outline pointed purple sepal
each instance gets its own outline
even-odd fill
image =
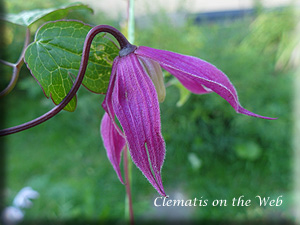
[[[102,139],[103,139],[103,143],[105,147],[107,154],[108,157],[121,182],[124,184],[123,178],[122,177],[120,168],[121,156],[122,151],[125,146],[126,142],[124,138],[120,135],[120,131],[118,131],[113,123],[114,123],[107,113],[105,113],[102,119],[101,124],[101,130],[100,128]]]
[[[127,142],[132,160],[161,195],[165,196],[161,178],[161,170],[165,156],[165,143],[161,134],[160,113],[158,100],[154,85],[149,77],[144,70],[135,54],[130,54],[126,56],[118,59],[118,63],[113,91],[112,92],[112,100],[113,109],[123,129]]]
[[[266,117],[255,114],[243,108],[240,104],[238,100],[237,92],[227,76],[221,71],[211,64],[205,61],[195,57],[183,55],[163,50],[159,50],[143,46],[141,46],[135,50],[135,54],[136,54],[140,57],[144,57],[149,58],[159,63],[162,67],[173,75],[189,90],[194,93],[200,94],[209,93],[211,90],[215,92],[223,98],[239,113],[245,114],[251,116],[267,119],[276,119],[274,118]]]

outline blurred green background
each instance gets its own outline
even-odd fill
[[[162,130],[167,145],[167,153],[162,173],[166,193],[173,199],[208,199],[210,203],[215,199],[231,199],[242,195],[253,201],[250,207],[170,207],[154,208],[153,203],[158,194],[134,165],[132,169],[132,178],[133,206],[137,221],[149,221],[153,220],[168,221],[176,220],[193,221],[271,221],[292,220],[293,179],[292,174],[292,93],[293,71],[286,67],[276,67],[283,50],[288,48],[296,22],[292,7],[268,12],[258,7],[255,15],[232,21],[195,24],[192,17],[178,26],[165,14],[147,15],[147,19],[152,22],[152,26],[136,26],[136,44],[178,52],[199,57],[215,65],[228,75],[237,90],[241,104],[249,110],[264,116],[278,117],[275,121],[264,120],[237,114],[225,100],[215,94],[199,96],[191,95],[183,105],[179,107],[180,91],[170,75],[166,74],[167,94],[165,102],[161,104]],[[81,87],[78,96],[78,105],[75,113],[63,112],[38,127],[0,139],[6,144],[6,204],[10,205],[14,197],[23,186],[30,186],[41,194],[34,202],[33,207],[25,212],[25,221],[39,220],[62,221],[66,220],[109,221],[124,222],[125,188],[119,181],[107,158],[99,132],[99,127],[103,111],[101,106],[104,96],[91,93]],[[7,109],[5,127],[19,124],[41,115],[54,106],[51,100],[45,98],[39,86],[24,65],[17,88],[4,99]],[[7,25],[7,54],[10,61],[16,61],[23,45],[24,29],[13,25]],[[68,1],[31,1],[24,4],[18,0],[5,1],[7,12],[15,13],[25,10],[58,6]],[[70,13],[69,18],[82,20],[91,24],[108,24],[120,28],[121,21],[108,20],[103,12],[88,16],[83,12]],[[274,198],[283,195],[283,204],[279,207],[260,207],[256,195]],[[10,72],[8,68],[5,77],[9,77]]]

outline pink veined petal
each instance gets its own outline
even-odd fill
[[[113,124],[118,132],[119,132],[120,136],[124,136],[122,132],[118,126],[115,122],[115,115],[112,103],[112,93],[114,86],[114,85],[116,78],[116,70],[118,63],[119,57],[117,56],[114,60],[110,79],[106,95],[102,104],[102,106],[106,112],[107,112],[113,123]]]
[[[118,56],[114,59],[113,63],[111,75],[107,91],[106,95],[102,104],[102,106],[107,113],[108,113],[111,118],[114,118],[114,111],[112,105],[112,93],[115,81],[116,75],[116,71],[118,63],[119,58]]]
[[[160,113],[158,100],[154,85],[148,75],[146,74],[137,58],[135,54],[130,54],[119,59],[116,75],[116,79],[112,95],[114,111],[123,129],[127,142],[131,156],[133,161],[159,193],[165,197],[165,194],[161,178],[161,170],[165,155],[165,143],[161,134]]]
[[[190,91],[193,93],[198,94],[207,94],[212,92],[212,90],[204,86],[200,83],[196,85],[195,84],[194,80],[187,77],[176,76],[176,77],[183,85],[185,87]],[[169,72],[171,73],[170,70]]]
[[[121,182],[124,184],[120,168],[121,155],[122,151],[125,146],[126,142],[124,138],[119,134],[121,133],[117,131],[115,126],[109,115],[105,113],[102,119],[101,124],[101,130],[100,128],[102,139],[103,139],[103,143],[105,147],[107,154],[108,157]]]
[[[135,50],[135,54],[139,56],[146,57],[158,62],[162,67],[176,77],[186,88],[195,93],[203,93],[204,88],[203,86],[210,89],[215,92],[223,98],[239,113],[245,114],[251,116],[258,117],[266,119],[274,119],[276,118],[265,117],[251,112],[243,108],[239,103],[237,93],[234,87],[227,76],[221,71],[211,64],[205,61],[195,57],[184,55],[179,54],[168,51],[155,49],[149,47],[141,46]]]

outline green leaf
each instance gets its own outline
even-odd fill
[[[27,27],[31,27],[30,26],[38,21],[42,20],[46,21],[62,19],[63,18],[72,10],[76,10],[85,9],[91,12],[92,14],[93,10],[86,5],[85,5],[81,3],[72,3],[70,4],[66,4],[61,6],[61,7],[45,9],[38,9],[29,11],[25,11],[18,14],[7,14],[3,19],[8,22]]]
[[[84,41],[91,27],[78,21],[58,21],[47,23],[37,31],[34,42],[30,44],[26,50],[25,57],[25,61],[32,74],[36,79],[42,88],[46,97],[50,97],[55,104],[59,104],[67,94],[73,85],[74,76],[77,76],[80,64]],[[113,60],[118,54],[119,50],[115,44],[109,39],[105,37],[105,33],[97,35],[92,42],[87,70],[83,81],[83,85],[92,92],[99,93],[106,93],[110,77]],[[74,111],[76,107],[76,97],[65,107],[65,110]]]

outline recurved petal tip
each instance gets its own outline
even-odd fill
[[[272,120],[276,120],[278,118],[267,117],[259,115],[247,110],[242,107],[239,107],[237,111],[239,113],[254,117],[256,117],[264,119]]]
[[[108,158],[110,161],[120,180],[123,185],[124,183],[121,173],[120,167],[121,155],[122,151],[126,144],[125,139],[121,136],[120,132],[122,131],[118,131],[116,126],[112,120],[107,113],[105,113],[102,119],[101,124],[101,134]]]
[[[194,93],[199,94],[208,93],[212,91],[216,93],[226,100],[236,111],[236,112],[255,117],[272,120],[277,118],[266,117],[253,113],[241,107],[235,88],[226,75],[220,70],[213,65],[205,61],[195,57],[180,54],[168,51],[155,49],[147,47],[141,46],[134,52],[138,55],[143,57],[147,57],[159,63],[162,67],[173,75],[189,90]]]

